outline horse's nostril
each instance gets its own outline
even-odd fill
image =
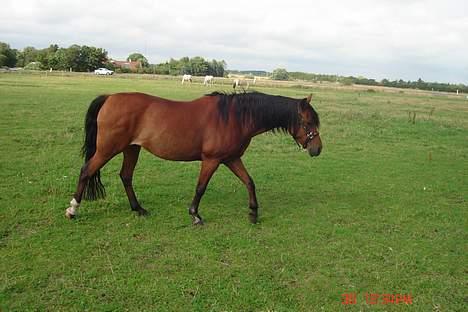
[[[320,155],[321,151],[322,148],[320,146],[317,151],[317,156]]]

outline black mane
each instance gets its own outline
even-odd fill
[[[270,95],[258,92],[226,93],[214,92],[206,96],[219,96],[218,109],[220,117],[224,122],[228,122],[231,107],[234,106],[235,117],[243,124],[250,122],[256,127],[274,131],[279,130],[286,132],[292,132],[298,127],[300,122],[299,117],[299,106],[302,100],[280,96]],[[316,126],[319,127],[319,121],[317,113],[311,107],[313,114],[313,120]]]

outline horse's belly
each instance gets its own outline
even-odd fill
[[[188,161],[201,160],[201,147],[192,140],[188,140],[187,138],[166,136],[158,136],[160,137],[143,140],[136,140],[131,144],[136,144],[141,146],[156,156],[167,160]]]

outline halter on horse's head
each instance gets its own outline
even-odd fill
[[[321,139],[318,130],[320,123],[319,119],[317,114],[310,104],[311,99],[312,95],[309,95],[309,97],[300,101],[298,109],[299,119],[299,126],[293,134],[293,136],[297,143],[301,145],[305,149],[308,151],[310,156],[317,156],[321,153],[322,145]]]

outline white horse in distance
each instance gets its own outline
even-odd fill
[[[245,85],[248,90],[250,86],[250,80],[248,79],[243,79],[235,78],[233,81],[233,88],[236,89],[236,88],[242,86],[240,85]],[[256,83],[256,77],[254,77],[252,81],[251,81],[254,86]]]
[[[206,75],[204,79],[204,85],[213,85],[214,79],[215,78],[211,75]]]
[[[187,81],[191,83],[192,83],[192,75],[184,74],[182,78],[182,83],[183,85],[185,81]]]

